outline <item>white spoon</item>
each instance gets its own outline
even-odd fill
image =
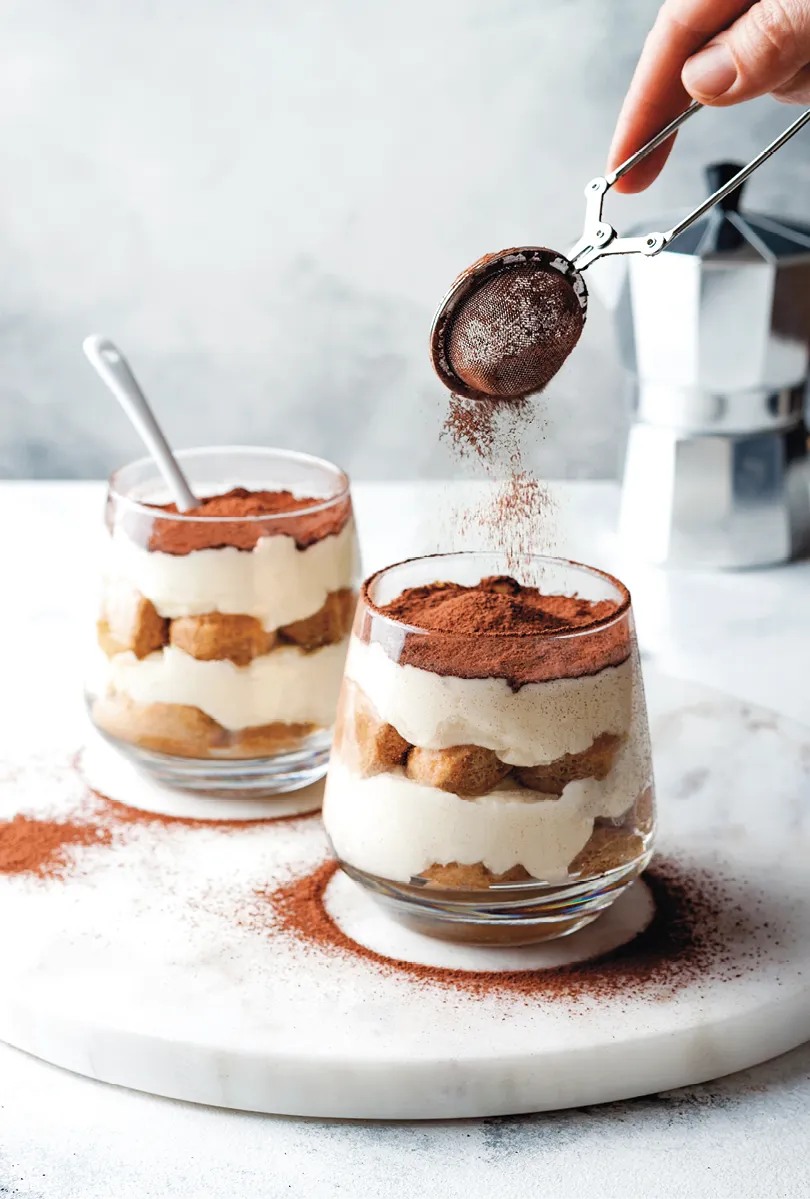
[[[184,512],[199,506],[199,501],[192,491],[125,357],[109,339],[100,335],[91,335],[83,341],[84,353],[99,375],[120,404],[145,444],[170,492],[179,512]]]

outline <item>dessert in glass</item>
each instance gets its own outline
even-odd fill
[[[119,470],[110,480],[106,513],[108,544],[97,640],[96,669],[88,683],[88,705],[93,722],[103,735],[148,773],[169,786],[220,794],[270,794],[298,789],[325,774],[359,577],[359,560],[348,478],[337,466],[306,455],[271,449],[214,448],[184,451],[177,455],[201,506],[181,515],[170,502],[152,459],[143,459]]]
[[[559,937],[586,925],[613,902],[650,861],[654,832],[654,792],[647,716],[629,594],[621,582],[597,570],[555,558],[529,557],[516,572],[502,554],[458,553],[414,559],[379,571],[364,583],[351,638],[324,801],[324,821],[339,864],[402,921],[429,935],[470,942],[520,944]]]

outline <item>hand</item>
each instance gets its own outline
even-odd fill
[[[682,0],[665,0],[646,42],[618,121],[609,157],[609,170],[627,158],[687,106],[691,97],[706,105],[729,106],[767,93],[788,103],[809,103],[810,95],[810,0]],[[643,190],[659,175],[672,147],[674,137],[655,151],[617,184],[618,191],[635,192]]]

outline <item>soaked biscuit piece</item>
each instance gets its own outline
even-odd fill
[[[587,778],[604,779],[609,773],[622,738],[616,734],[604,733],[599,735],[588,749],[576,754],[566,754],[550,763],[531,767],[517,767],[515,772],[520,783],[527,788],[560,797],[566,785],[570,782]]]
[[[316,729],[311,724],[289,724],[281,722],[234,731],[228,730],[195,706],[161,703],[139,704],[122,695],[109,695],[97,700],[93,707],[93,717],[97,725],[110,736],[153,752],[184,758],[209,759],[240,759],[270,757],[297,746]]]
[[[98,727],[110,735],[124,741],[158,753],[187,758],[204,758],[208,756],[210,744],[221,733],[221,725],[194,706],[161,703],[137,704],[126,696],[112,695],[98,699],[93,706],[93,718]]]
[[[591,837],[577,856],[573,859],[568,868],[569,874],[585,877],[604,874],[631,863],[644,853],[644,843],[642,837],[631,830],[595,827]]]
[[[637,831],[645,835],[651,833],[655,824],[655,802],[653,786],[649,786],[639,796],[631,812],[631,822]]]
[[[170,630],[170,643],[195,659],[204,661],[217,660],[227,660],[241,667],[247,666],[255,658],[268,652],[276,640],[274,634],[266,632],[260,622],[253,616],[212,612],[204,615],[178,618],[171,621]]]
[[[406,765],[406,772],[409,778],[424,785],[456,794],[461,797],[476,797],[489,793],[510,771],[511,767],[501,762],[493,751],[473,745],[462,745],[440,750],[431,750],[415,747],[409,752]]]
[[[420,877],[430,880],[434,884],[449,888],[466,888],[485,889],[493,885],[524,882],[530,881],[532,876],[520,864],[501,874],[495,874],[481,862],[470,864],[462,864],[452,862],[445,864],[435,864],[421,873]]]
[[[329,594],[323,607],[315,614],[303,620],[296,621],[282,627],[278,631],[279,640],[286,643],[295,644],[307,652],[328,645],[338,643],[350,632],[357,598],[351,589],[343,589]]]
[[[314,724],[273,722],[262,726],[251,726],[235,732],[229,732],[223,729],[221,737],[211,749],[211,756],[217,758],[240,759],[270,757],[295,748],[317,729]]]
[[[141,659],[158,650],[168,643],[168,621],[160,616],[152,603],[134,590],[124,598],[118,597],[115,602],[106,607],[102,619],[97,622],[98,643],[105,654],[109,657],[125,652],[131,652]]]
[[[380,720],[373,706],[360,688],[347,679],[342,688],[336,721],[335,746],[350,768],[363,778],[387,772],[402,765],[410,745],[393,726]]]

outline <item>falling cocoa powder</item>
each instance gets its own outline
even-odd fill
[[[256,892],[260,905],[252,920],[261,922],[263,904],[268,932],[285,935],[328,954],[343,955],[364,961],[384,974],[405,976],[418,983],[465,992],[478,997],[495,994],[521,996],[526,1000],[575,1002],[582,999],[644,994],[652,998],[672,993],[709,975],[739,970],[718,924],[726,903],[721,881],[703,871],[686,871],[675,862],[657,858],[644,876],[654,901],[655,913],[649,926],[629,942],[600,957],[546,969],[503,971],[476,971],[435,967],[388,958],[359,944],[343,933],[325,908],[324,894],[338,867],[334,861],[324,863],[311,873],[268,892]],[[753,926],[741,935],[754,939]],[[746,922],[745,914],[740,912],[740,924]]]
[[[449,440],[455,452],[461,457],[473,455],[487,463],[492,455],[495,442],[496,424],[498,409],[503,406],[500,402],[491,400],[472,400],[452,393],[450,399],[448,413],[440,437]]]
[[[452,394],[441,436],[448,441],[459,459],[472,459],[482,466],[494,485],[494,493],[471,507],[465,508],[455,514],[455,522],[464,534],[478,534],[484,541],[483,547],[504,554],[507,570],[517,571],[527,556],[538,552],[538,547],[546,540],[541,533],[548,524],[553,505],[547,486],[528,471],[523,464],[523,448],[528,431],[539,424],[537,404],[530,400],[473,400]]]
[[[474,457],[490,467],[499,461],[509,461],[519,454],[521,438],[536,412],[531,400],[473,400],[453,394],[450,398],[448,413],[440,436],[448,441],[459,458]]]
[[[490,538],[504,555],[507,569],[514,572],[528,556],[538,552],[539,530],[546,524],[552,510],[552,502],[547,486],[528,472],[515,466],[511,474],[497,483],[494,494],[477,508],[476,517],[479,527],[490,531]]]

